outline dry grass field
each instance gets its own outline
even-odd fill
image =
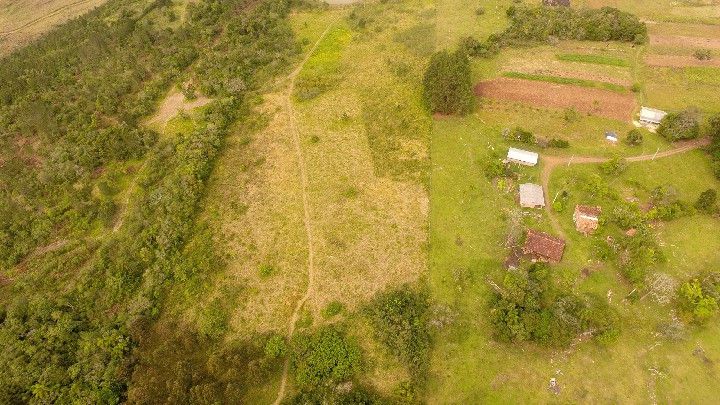
[[[82,14],[106,2],[108,0],[24,0],[20,1],[12,0],[0,0],[0,56],[10,52],[37,38],[54,27]]]

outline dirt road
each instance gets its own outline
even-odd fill
[[[546,197],[550,198],[549,189],[549,183],[552,172],[557,166],[564,165],[589,164],[598,164],[607,162],[611,158],[599,157],[569,157],[543,156],[542,160],[541,183]],[[663,158],[687,152],[710,144],[710,138],[695,139],[697,140],[679,142],[675,144],[673,148],[668,150],[652,154],[633,156],[625,158],[629,162],[637,162],[646,161]],[[552,208],[549,200],[545,206],[553,228],[555,232],[563,238],[567,239],[565,234]]]

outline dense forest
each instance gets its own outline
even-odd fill
[[[127,391],[135,363],[135,348],[159,313],[164,292],[171,285],[193,279],[198,263],[216,264],[213,249],[194,249],[185,247],[195,228],[195,212],[223,140],[235,122],[252,113],[246,97],[276,73],[284,70],[299,51],[286,18],[291,4],[284,0],[259,2],[207,0],[190,4],[180,18],[170,0],[145,1],[116,0],[55,30],[36,43],[7,57],[0,65],[0,241],[0,267],[4,275],[0,303],[0,397],[1,403],[44,402],[118,403],[127,399]],[[163,139],[142,124],[171,87],[192,81],[214,101],[204,109],[199,125],[191,133]],[[137,186],[125,208],[118,205],[116,196],[131,180]],[[137,392],[138,402],[153,401],[154,392]]]

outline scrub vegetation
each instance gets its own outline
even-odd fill
[[[641,403],[706,402],[717,396],[717,359],[720,354],[720,202],[720,104],[717,100],[718,70],[705,55],[719,40],[720,6],[704,2],[576,0],[567,8],[505,0],[369,1],[334,6],[310,0],[110,0],[46,33],[0,60],[0,369],[0,403]],[[529,228],[564,240],[562,261],[542,263],[522,254]],[[517,197],[521,183],[542,187],[545,208],[520,208]],[[578,204],[600,213],[595,231],[577,230],[574,215]],[[537,166],[524,166],[504,161],[510,146],[540,153]],[[669,112],[657,128],[637,123],[641,105]],[[1,7],[0,24],[20,9]],[[46,7],[28,20],[45,21]],[[650,62],[670,57],[672,67]]]

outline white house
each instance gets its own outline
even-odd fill
[[[528,166],[535,166],[538,162],[539,156],[537,153],[514,148],[509,148],[507,157],[507,161],[516,163]]]
[[[641,107],[639,122],[643,124],[648,125],[659,125],[663,119],[667,114],[666,112],[656,109],[645,107]]]

